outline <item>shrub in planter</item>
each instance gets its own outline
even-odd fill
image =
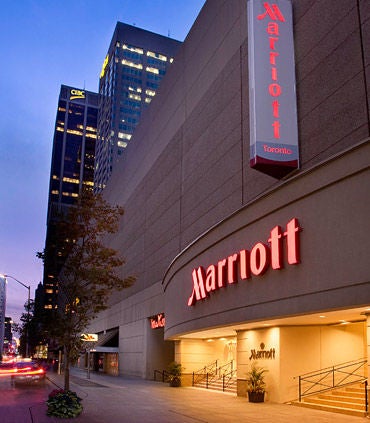
[[[183,370],[183,368],[181,364],[176,362],[171,362],[168,368],[169,375],[168,380],[169,378],[169,385],[172,387],[177,387],[181,386],[181,374]]]
[[[265,389],[266,385],[264,380],[265,374],[268,370],[263,368],[258,367],[256,364],[253,364],[250,370],[247,374],[247,380],[248,386],[247,390],[248,394],[248,398],[250,402],[264,402]]]
[[[76,393],[69,390],[57,389],[52,391],[49,395],[47,402],[47,415],[62,418],[73,418],[78,416],[82,412],[83,408],[81,403],[82,399],[78,397]]]

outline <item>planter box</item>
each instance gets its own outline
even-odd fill
[[[249,402],[257,403],[264,402],[264,397],[265,393],[263,392],[248,392],[248,396]]]

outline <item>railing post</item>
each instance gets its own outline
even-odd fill
[[[208,389],[208,373],[207,371],[206,378],[206,389]]]
[[[302,395],[301,392],[301,376],[299,376],[299,402],[301,402]]]
[[[223,375],[222,379],[223,377],[223,393],[225,390],[225,375]]]
[[[366,416],[368,416],[368,382],[366,379],[365,384],[365,406]]]
[[[332,386],[334,389],[335,385],[335,375],[334,377],[335,373],[335,368],[333,365],[333,369],[332,382]]]
[[[192,386],[194,386],[195,375],[193,370],[192,379]]]

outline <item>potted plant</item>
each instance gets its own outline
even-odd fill
[[[55,389],[50,393],[46,402],[47,404],[47,415],[62,418],[74,418],[81,414],[83,408],[81,403],[81,399],[75,392],[68,390],[59,389]]]
[[[248,387],[247,389],[249,402],[264,402],[265,388],[266,384],[264,380],[265,374],[268,370],[257,366],[256,364],[252,364],[250,371],[247,374],[247,381]]]
[[[169,378],[169,385],[172,387],[177,387],[181,386],[181,375],[183,368],[181,364],[174,361],[175,362],[170,363],[168,367],[168,371],[169,375],[168,380]]]

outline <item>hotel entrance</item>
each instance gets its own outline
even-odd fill
[[[367,307],[323,313],[237,325],[232,328],[220,328],[197,332],[180,336],[175,343],[175,353],[176,361],[180,362],[184,368],[183,385],[222,390],[242,396],[247,396],[247,373],[254,364],[267,370],[265,379],[267,389],[265,400],[275,402],[285,402],[297,400],[299,396],[299,376],[322,369],[363,361],[367,354],[367,320],[366,313],[370,311]],[[367,378],[367,366],[363,364],[357,373]]]

